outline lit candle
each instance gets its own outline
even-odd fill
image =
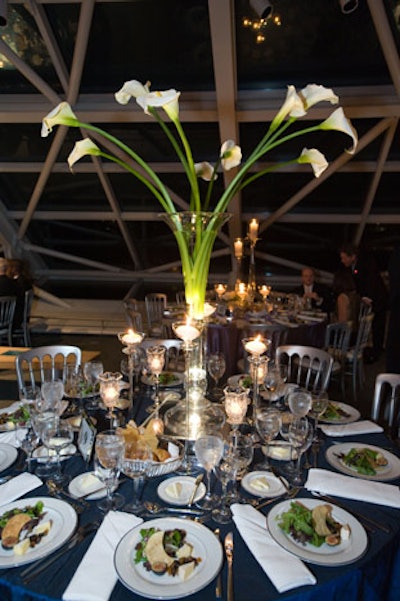
[[[241,259],[243,255],[243,242],[241,238],[237,238],[234,242],[234,252],[235,256],[237,259]]]
[[[262,285],[261,287],[260,285],[259,291],[264,300],[267,298],[271,290],[271,287],[266,285]]]
[[[228,418],[229,422],[233,424],[241,424],[247,411],[248,401],[247,393],[237,394],[233,393],[231,394],[227,394],[225,398],[225,408]]]
[[[119,396],[120,387],[118,382],[116,386],[113,382],[113,384],[108,384],[103,387],[101,396],[104,403],[107,407],[114,405],[116,400],[118,400]]]
[[[255,243],[258,237],[258,235],[259,223],[257,219],[254,218],[250,221],[249,226],[248,233],[248,237],[251,241]]]
[[[238,287],[238,295],[240,296],[244,296],[247,294],[246,285],[245,283],[241,282],[239,282]]]
[[[245,343],[245,350],[252,355],[260,355],[264,353],[267,349],[267,345],[263,342],[260,336],[259,336],[254,339],[251,339]]]
[[[222,284],[217,284],[215,287],[216,292],[219,297],[222,297],[226,290],[226,285]]]
[[[141,342],[143,338],[143,335],[134,331],[130,328],[127,333],[122,336],[121,340],[124,344],[128,345],[137,344]]]
[[[190,324],[190,319],[184,324],[180,325],[175,328],[175,334],[186,343],[191,342],[200,336],[200,332],[197,328]]]

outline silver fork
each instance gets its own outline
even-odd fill
[[[290,499],[294,498],[298,493],[300,489],[300,487],[295,487],[290,490],[290,491],[285,493],[285,494],[265,500],[263,500],[254,505],[255,508],[258,509],[262,508],[268,505],[273,503],[279,499],[283,500]]]

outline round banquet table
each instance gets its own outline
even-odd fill
[[[223,538],[228,531],[233,531],[234,543],[234,601],[283,601],[352,601],[398,601],[400,597],[400,513],[397,509],[349,500],[343,500],[347,507],[359,510],[390,527],[390,534],[377,530],[373,533],[368,533],[369,544],[366,554],[356,562],[346,566],[328,567],[307,564],[317,579],[317,585],[305,586],[280,594],[276,590],[244,543],[234,524],[218,525],[211,521],[206,523],[209,528],[219,527]],[[31,582],[28,587],[23,586],[20,576],[21,568],[0,570],[0,600],[5,601],[59,601],[94,536],[90,535],[83,543],[71,550],[40,576]],[[109,601],[138,601],[141,597],[126,589],[118,580]],[[72,477],[88,469],[81,457],[77,456],[63,462],[63,468]],[[187,597],[191,601],[215,601],[215,580],[202,590]],[[79,518],[81,525],[102,517],[94,500]],[[146,483],[144,494],[145,498],[159,501],[156,490],[162,478],[153,478]],[[142,393],[135,401],[137,421],[142,420],[144,406],[149,402],[147,395]],[[383,434],[368,435],[368,443],[387,447],[390,443]],[[319,457],[319,467],[329,467],[324,458],[325,447],[332,442],[328,439],[323,443]],[[129,500],[132,486],[131,482],[124,482],[118,490]],[[34,497],[47,495],[46,488],[42,486],[25,496]],[[226,600],[226,584],[227,580],[226,561],[222,571],[223,597]],[[16,473],[13,465],[1,475]],[[301,496],[310,497],[308,491],[302,491]],[[366,439],[361,436],[350,439],[356,441]],[[266,514],[273,504],[261,511]],[[96,578],[95,572],[90,576]]]

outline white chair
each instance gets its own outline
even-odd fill
[[[12,346],[12,327],[16,304],[16,297],[12,296],[0,296],[0,339],[6,339],[8,346]]]
[[[33,289],[29,289],[25,291],[24,298],[24,303],[23,318],[21,323],[19,327],[13,329],[12,336],[13,334],[13,339],[22,339],[25,347],[31,347],[30,327],[29,323],[30,319],[31,309],[34,296]]]
[[[359,323],[356,341],[353,347],[348,350],[346,354],[346,364],[345,369],[347,375],[351,376],[352,382],[352,386],[353,398],[356,403],[357,399],[357,394],[360,388],[363,386],[365,378],[364,373],[364,364],[363,357],[364,351],[368,343],[374,316],[373,312],[366,315],[360,318]]]
[[[275,359],[277,365],[287,365],[288,369],[288,376],[287,381],[297,384],[309,390],[317,390],[315,389],[328,390],[333,363],[333,359],[327,351],[314,347],[298,345],[282,345],[277,347]]]
[[[150,293],[145,296],[145,305],[147,320],[148,332],[149,336],[156,337],[163,337],[163,323],[162,323],[164,311],[167,306],[167,295],[163,293]]]
[[[378,423],[383,412],[383,419],[387,420],[390,435],[398,436],[398,406],[400,390],[400,374],[394,373],[382,373],[377,375],[375,382],[374,396],[371,411],[371,418]]]
[[[346,389],[345,385],[346,379],[346,373],[345,369],[347,352],[349,348],[350,338],[352,327],[352,322],[350,321],[331,323],[327,325],[325,335],[324,350],[328,352],[332,357],[334,361],[333,364],[331,377],[332,379],[336,378],[340,380],[342,399],[345,400]]]
[[[145,351],[152,346],[156,346],[160,345],[166,347],[165,362],[164,370],[177,371],[183,372],[185,368],[185,360],[182,340],[174,339],[150,338],[146,338],[137,346]]]
[[[82,353],[80,348],[72,345],[50,345],[31,349],[21,353],[16,358],[16,368],[18,387],[21,389],[28,385],[32,386],[39,385],[45,380],[45,375],[50,369],[50,375],[52,379],[58,377],[64,378],[67,371],[67,365],[80,365]]]

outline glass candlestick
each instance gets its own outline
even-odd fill
[[[113,410],[119,399],[120,393],[120,381],[122,378],[122,373],[118,372],[105,372],[99,375],[100,387],[100,395],[104,405],[108,408],[108,412],[106,416],[110,421],[110,428],[113,429],[114,415]]]
[[[264,338],[259,334],[256,338],[246,338],[241,341],[245,350],[250,356],[248,360],[251,367],[251,373],[253,384],[253,401],[252,424],[255,427],[258,397],[259,391],[259,371],[268,359],[260,357],[267,351],[270,342],[268,339]]]
[[[160,404],[159,391],[159,382],[160,376],[164,368],[165,364],[165,360],[166,348],[161,345],[156,345],[146,349],[146,353],[148,366],[151,373],[155,378],[155,392],[153,397],[154,401],[154,405],[149,408],[149,411],[156,411],[157,413]]]
[[[245,418],[249,403],[248,390],[234,389],[228,387],[224,389],[224,406],[227,417],[227,422],[232,426],[233,436],[243,422]]]
[[[145,336],[145,333],[141,332],[137,332],[130,328],[127,332],[122,332],[118,333],[118,338],[124,346],[123,351],[128,357],[128,367],[129,389],[129,396],[130,410],[132,410],[133,404],[134,387],[133,386],[134,362],[134,354],[135,354],[137,345],[141,343]]]

